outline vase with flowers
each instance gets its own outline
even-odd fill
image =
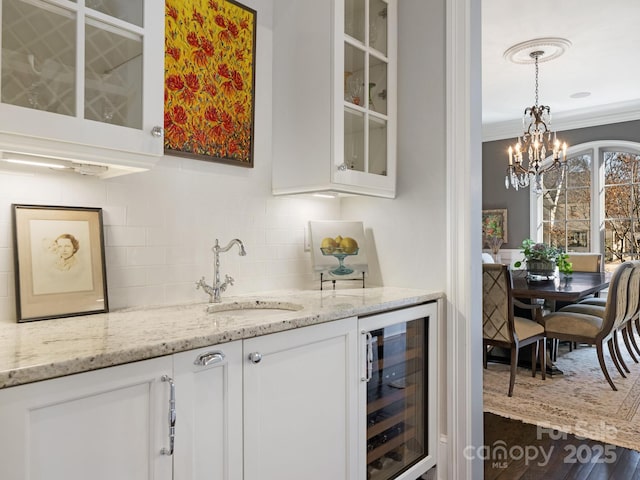
[[[559,273],[568,278],[572,272],[572,264],[568,260],[568,256],[562,249],[542,243],[537,243],[530,239],[525,239],[522,243],[522,253],[526,262],[526,267],[529,277],[540,277],[553,278],[557,266]],[[522,261],[516,261],[513,266],[518,268],[522,265]]]

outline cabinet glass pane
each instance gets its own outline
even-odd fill
[[[365,16],[365,0],[345,0],[345,33],[350,36],[364,43],[365,39],[365,24],[364,20]]]
[[[142,125],[142,38],[128,32],[123,32],[88,18],[86,27],[85,66],[85,118],[92,120],[140,129]]]
[[[369,15],[369,46],[386,55],[387,51],[387,3],[381,0],[371,0]]]
[[[1,101],[4,103],[69,115],[75,115],[76,27],[76,16],[73,12],[48,4],[37,6],[18,0],[2,1],[2,78]]]
[[[426,383],[426,343],[425,320],[420,319],[369,332],[372,336],[373,369],[371,378],[367,386],[367,464],[368,478],[388,479],[424,457],[427,452]]]
[[[376,118],[370,117],[369,124],[369,173],[373,174],[387,176],[387,165],[386,161],[387,157],[387,122]]]
[[[90,8],[111,16],[139,26],[143,26],[143,0],[85,0],[85,5]]]
[[[345,109],[344,122],[345,135],[344,136],[344,161],[348,168],[353,170],[364,171],[365,166],[364,155],[364,131],[364,114],[360,112],[349,109]]]
[[[366,93],[364,86],[364,75],[365,53],[361,50],[345,43],[345,100],[355,105],[364,106]]]
[[[369,109],[373,110],[379,113],[386,114],[387,112],[387,63],[380,60],[376,57],[369,55]]]

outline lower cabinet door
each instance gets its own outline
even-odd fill
[[[341,320],[244,340],[244,454],[245,480],[340,480],[357,478],[357,443],[358,439],[357,408],[358,383],[357,372],[357,319]]]
[[[172,457],[166,454],[170,448],[168,415],[171,384],[169,380],[172,370],[171,356],[153,359],[0,390],[0,478],[10,480],[112,480],[116,479],[139,480],[170,480],[172,476]]]
[[[238,341],[174,354],[174,372],[176,388],[176,440],[174,458],[174,479],[179,480],[242,480],[242,341]]]

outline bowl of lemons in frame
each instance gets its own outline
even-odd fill
[[[344,265],[344,259],[348,256],[357,255],[359,250],[359,246],[356,240],[350,237],[343,237],[339,235],[335,238],[327,237],[323,238],[321,242],[320,249],[324,256],[334,256],[338,261],[338,268],[331,270],[331,273],[337,275],[347,275],[353,273],[354,270]]]

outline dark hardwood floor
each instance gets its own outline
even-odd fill
[[[553,480],[640,480],[640,452],[587,439],[581,439],[555,431],[549,432],[543,430],[539,432],[536,425],[528,424],[491,414],[484,413],[485,447],[482,452],[472,452],[484,458],[484,480],[532,480],[536,479]]]

